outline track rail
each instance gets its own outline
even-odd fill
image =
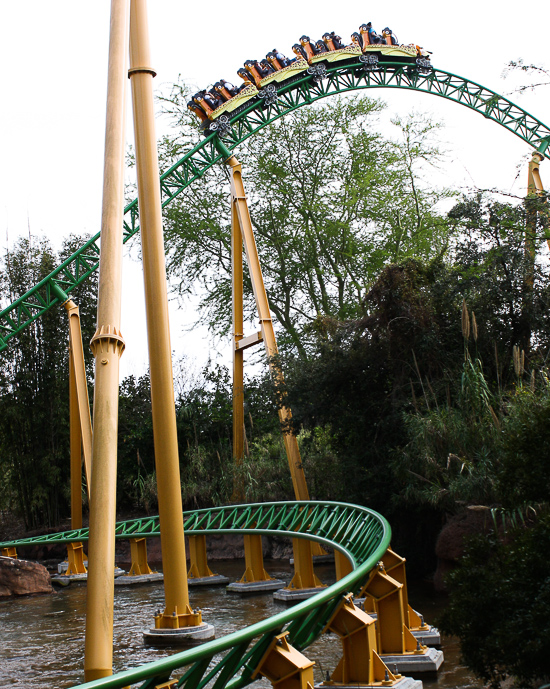
[[[385,518],[368,508],[343,503],[309,501],[305,502],[262,503],[214,508],[184,513],[184,527],[187,535],[201,535],[229,533],[271,535],[310,539],[336,549],[348,557],[354,568],[353,572],[315,596],[267,619],[221,638],[154,662],[101,679],[79,685],[79,689],[119,689],[133,685],[148,689],[167,681],[173,673],[181,674],[177,686],[187,689],[203,689],[208,685],[215,689],[240,689],[254,681],[250,678],[273,638],[286,629],[289,633],[289,642],[299,650],[303,650],[317,639],[345,594],[357,591],[388,548],[392,531]],[[116,538],[148,537],[161,535],[158,516],[117,523]],[[88,529],[82,529],[0,543],[0,547],[21,547],[38,544],[83,541],[88,539]]]
[[[283,115],[331,95],[370,88],[397,88],[432,94],[460,104],[499,124],[550,159],[550,128],[506,98],[477,83],[451,73],[435,69],[428,74],[421,74],[410,65],[397,62],[384,62],[374,71],[365,73],[362,62],[354,62],[342,66],[334,65],[327,68],[326,78],[317,83],[312,76],[307,74],[280,84],[276,101],[265,108],[262,100],[255,99],[230,119],[231,128],[224,137],[224,144],[231,151],[235,150],[243,141]],[[22,296],[0,312],[0,351],[6,348],[8,341],[57,304],[63,303],[70,292],[99,267],[99,232],[48,276]],[[216,146],[217,133],[210,133],[160,177],[162,205],[166,206],[188,186],[200,178],[223,157]],[[139,231],[139,211],[136,199],[125,207],[124,238],[125,243]]]

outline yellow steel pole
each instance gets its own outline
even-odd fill
[[[70,351],[69,358],[69,391],[70,413],[70,474],[71,496],[71,528],[75,530],[82,528],[82,437],[81,433],[74,367],[72,354]]]
[[[70,298],[64,305],[68,313],[69,323],[69,341],[70,355],[74,376],[74,399],[76,416],[75,421],[79,427],[84,461],[88,499],[90,499],[92,451],[92,429],[85,366],[79,311],[78,307]],[[79,447],[78,454],[81,459],[81,451]],[[80,481],[82,472],[80,468]]]
[[[106,125],[100,268],[97,320],[97,329],[91,343],[95,361],[94,422],[92,458],[93,471],[91,492],[88,578],[85,641],[85,682],[112,675],[112,659],[116,501],[116,473],[119,381],[119,360],[125,344],[120,332],[121,271],[122,257],[124,138],[126,63],[128,40],[128,0],[112,0],[111,8]]]
[[[231,207],[232,223],[231,247],[232,263],[232,291],[233,345],[233,456],[237,473],[233,481],[233,502],[239,502],[245,499],[240,469],[244,454],[244,378],[243,374],[244,356],[244,350],[237,348],[237,344],[244,336],[243,297],[243,285],[242,234],[234,202]]]
[[[152,404],[152,410],[165,596],[165,612],[154,620],[157,628],[178,628],[201,625],[202,620],[200,612],[194,614],[189,606],[179,464],[170,339],[165,261],[162,226],[162,212],[154,118],[152,80],[155,73],[150,66],[150,58],[146,1],[132,0],[130,16],[130,71],[134,122],[138,194],[140,214]]]
[[[276,383],[283,383],[283,377],[278,358],[278,350],[268,301],[242,179],[242,167],[234,155],[225,161],[231,170],[232,219],[237,219],[243,241],[260,323],[262,336],[267,354],[270,371]],[[290,428],[291,410],[285,403],[279,406],[279,417],[283,430],[283,438],[290,469],[296,500],[310,500],[296,437]],[[293,544],[295,567],[295,575],[290,586],[294,588],[315,588],[322,585],[313,572],[312,543],[302,539],[294,539]]]
[[[282,383],[283,379],[281,369],[277,362],[278,352],[274,330],[257,250],[246,199],[242,177],[241,165],[235,157],[231,156],[226,162],[231,169],[231,182],[233,203],[239,220],[243,240],[262,332],[270,369],[276,383]],[[284,430],[283,434],[296,500],[310,500],[296,437],[289,429],[291,418],[291,411],[286,405],[282,405],[279,410],[279,417]]]

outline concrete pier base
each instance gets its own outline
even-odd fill
[[[61,586],[66,586],[71,583],[86,583],[88,575],[87,573],[82,573],[80,574],[71,574],[73,575],[60,574],[52,576],[51,579],[52,583]],[[114,574],[116,583],[116,578],[126,575],[127,573],[126,571],[116,566]],[[58,565],[58,571],[60,566]]]
[[[273,595],[273,599],[288,603],[293,603],[307,599],[312,597],[326,588],[327,587],[314,587],[316,588],[298,589],[292,589],[282,588],[276,591]]]
[[[399,674],[404,674],[409,673],[414,675],[424,673],[434,673],[438,671],[444,659],[443,651],[433,648],[429,648],[426,652],[422,653],[400,654],[393,655],[387,654],[380,654],[380,657],[393,673],[395,669]]]
[[[215,630],[213,625],[203,623],[201,625],[176,629],[152,629],[143,631],[144,642],[149,645],[160,646],[172,645],[185,646],[189,646],[202,643],[211,640],[215,638]]]
[[[372,685],[355,683],[351,685],[341,684],[329,681],[321,683],[317,683],[314,685],[315,689],[380,689],[384,686],[390,687],[393,689],[422,689],[423,685],[422,681],[408,677],[401,677],[394,683],[383,684],[379,683]]]
[[[255,582],[231,582],[226,588],[227,592],[237,593],[243,595],[249,595],[272,591],[276,591],[285,587],[286,586],[286,582],[276,579],[267,580]]]
[[[69,575],[59,574],[51,577],[52,584],[60,586],[65,587],[73,583],[87,583],[87,573],[81,573],[83,574]]]
[[[420,643],[429,647],[437,647],[441,646],[441,638],[439,630],[435,626],[428,625],[428,629],[424,630],[411,630],[411,632]]]
[[[114,585],[117,586],[130,586],[156,582],[164,580],[164,574],[157,572],[153,572],[149,574],[135,575],[123,575],[115,578]]]
[[[324,555],[316,555],[312,556],[313,564],[325,564],[334,563],[335,558],[333,554],[326,554]],[[294,558],[290,558],[289,561],[290,565],[294,565]]]
[[[199,586],[222,586],[228,584],[230,581],[230,579],[224,575],[214,574],[214,575],[203,577],[188,577],[188,587]]]

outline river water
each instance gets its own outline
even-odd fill
[[[28,689],[65,688],[83,681],[83,665],[86,586],[77,584],[58,591],[52,595],[11,599],[0,602],[0,687],[15,687]],[[154,610],[164,607],[162,582],[132,587],[115,587],[114,651],[114,672],[126,669],[166,656],[171,650],[148,647],[143,644],[141,630],[152,627]],[[191,605],[202,609],[204,621],[214,625],[218,637],[266,618],[280,611],[283,604],[274,601],[271,594],[244,597],[227,593],[223,587],[213,588],[192,587],[190,591]],[[455,639],[443,639],[445,661],[437,677],[422,677],[425,689],[476,689],[482,686],[460,663],[458,644]],[[320,681],[337,665],[340,653],[339,640],[333,635],[325,635],[306,650],[306,655],[315,662],[315,680]],[[411,585],[409,589],[410,604],[424,614],[426,621],[432,622],[445,605],[444,598],[435,595],[430,587]],[[215,572],[229,576],[231,580],[240,579],[244,570],[243,562],[213,562]],[[280,561],[266,562],[266,567],[272,576],[288,581],[291,577],[291,568]],[[317,573],[326,584],[334,582],[334,568],[328,565],[316,567]]]

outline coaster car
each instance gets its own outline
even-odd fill
[[[261,61],[247,60],[237,73],[244,81],[238,88],[222,79],[209,89],[197,92],[188,103],[188,107],[198,118],[203,128],[209,128],[211,123],[222,115],[225,128],[229,127],[228,114],[244,107],[247,102],[258,97],[262,99],[266,108],[277,100],[277,85],[298,76],[307,70],[316,84],[326,76],[327,65],[342,61],[359,61],[366,72],[379,69],[379,62],[393,62],[408,63],[421,74],[429,73],[432,69],[429,57],[430,53],[415,45],[400,45],[389,27],[384,28],[381,36],[375,32],[370,22],[359,26],[359,32],[352,33],[350,45],[344,46],[341,37],[332,32],[326,32],[321,40],[314,42],[304,34],[292,48],[295,57],[290,59],[276,49],[269,52]]]

